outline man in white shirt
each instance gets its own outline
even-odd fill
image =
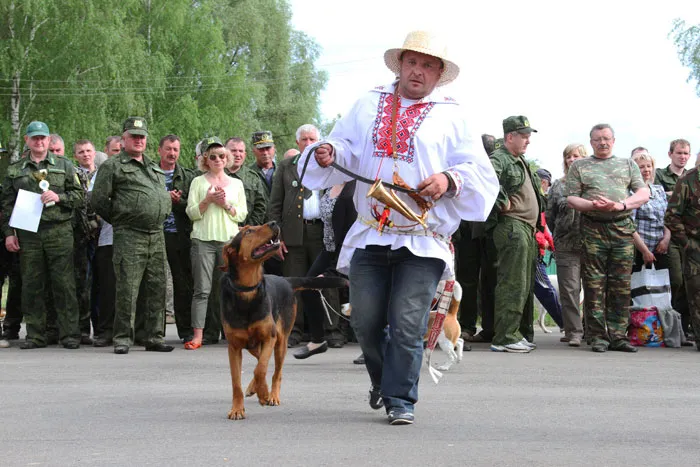
[[[346,237],[338,262],[338,271],[350,274],[351,323],[362,349],[371,382],[370,405],[373,409],[386,408],[389,424],[413,424],[419,374],[422,361],[422,339],[427,329],[428,311],[439,280],[454,275],[454,263],[449,242],[461,219],[473,221],[484,221],[490,211],[499,188],[497,178],[478,137],[474,135],[455,100],[442,92],[439,87],[456,79],[459,67],[447,59],[446,48],[435,35],[421,31],[408,33],[402,48],[390,49],[384,55],[385,63],[398,79],[387,86],[379,86],[358,100],[348,114],[338,121],[328,139],[307,148],[297,167],[305,186],[315,190],[351,180],[350,176],[328,166],[333,162],[370,181],[379,180],[388,183],[397,175],[418,192],[411,197],[403,192],[395,195],[419,217],[424,216],[424,226],[399,214],[395,208],[367,195],[370,185],[359,178],[354,197],[358,218]],[[309,158],[310,150],[315,148],[315,157]]]

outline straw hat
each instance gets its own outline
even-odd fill
[[[429,55],[438,58],[443,61],[445,67],[437,86],[441,86],[449,83],[455,80],[459,73],[459,67],[453,62],[447,59],[447,50],[446,43],[440,39],[437,35],[424,31],[412,31],[407,35],[402,48],[396,48],[387,50],[384,55],[385,65],[398,77],[400,73],[401,63],[400,57],[402,52],[409,50]]]

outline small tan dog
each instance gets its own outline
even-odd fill
[[[463,356],[464,346],[464,341],[461,337],[461,327],[458,320],[458,313],[460,304],[462,297],[462,287],[456,280],[454,283],[453,294],[445,318],[442,331],[439,336],[437,342],[440,347],[448,356],[448,361],[436,368],[441,371],[447,371],[455,363],[461,362]],[[428,326],[428,330],[424,337],[427,342],[437,311],[431,311]],[[436,298],[438,299],[444,288],[444,281],[441,281],[436,292]]]

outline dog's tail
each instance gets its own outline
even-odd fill
[[[287,277],[285,278],[290,284],[295,291],[301,290],[312,289],[339,288],[347,287],[349,283],[347,279],[340,277],[328,277],[320,276],[318,277]]]
[[[448,314],[457,317],[457,316],[462,298],[463,291],[461,286],[458,281],[455,281],[454,284],[452,297],[448,311]]]

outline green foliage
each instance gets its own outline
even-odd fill
[[[673,27],[669,35],[673,37],[674,43],[676,45],[679,57],[682,64],[690,69],[689,80],[696,80],[696,91],[700,96],[700,25],[694,25],[690,26],[680,19],[675,19],[673,25]]]
[[[145,116],[149,122],[149,152],[153,155],[160,137],[173,132],[182,138],[182,163],[192,164],[195,144],[204,136],[238,136],[248,141],[253,131],[267,129],[273,132],[280,155],[287,147],[294,147],[294,131],[303,123],[318,123],[320,95],[328,77],[314,66],[319,54],[319,47],[312,39],[290,27],[291,11],[287,0],[127,0],[116,3],[105,0],[0,0],[0,90],[0,138],[15,155],[25,127],[33,119],[45,121],[53,132],[61,134],[68,145],[77,139],[90,138],[100,150],[107,136],[120,133],[122,120],[131,115]]]

